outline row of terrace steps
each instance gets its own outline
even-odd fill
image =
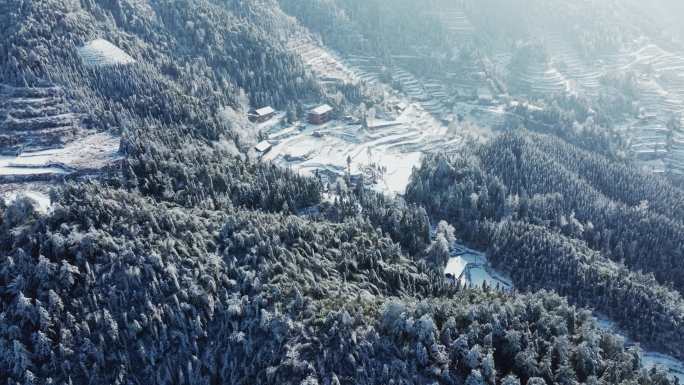
[[[670,133],[666,126],[666,122],[670,117],[684,114],[684,68],[684,55],[668,52],[653,44],[649,44],[631,54],[629,67],[640,69],[650,67],[653,71],[650,81],[639,81],[640,94],[639,100],[643,113],[657,118],[659,128],[655,130],[647,125],[633,130],[632,145],[632,150],[641,155],[645,154],[646,157],[663,159],[668,172],[675,174],[684,175],[684,133],[680,131]]]
[[[306,66],[316,73],[320,77],[324,83],[327,82],[336,83],[341,81],[354,83],[359,80],[352,70],[346,67],[343,61],[334,54],[328,51],[314,43],[304,39],[291,41],[288,45],[288,48],[299,54]]]
[[[550,95],[560,93],[568,92],[568,82],[563,75],[553,68],[548,66],[544,63],[538,63],[540,64],[530,66],[526,71],[518,76],[517,82],[524,89],[528,89],[532,95]]]
[[[680,175],[684,175],[684,128],[679,129],[681,130],[676,130],[672,135],[670,143],[670,151],[665,159],[666,164],[669,172]],[[684,124],[684,118],[681,123]]]
[[[472,42],[475,36],[475,28],[464,11],[463,4],[453,3],[449,4],[441,3],[437,12],[428,12],[427,15],[433,17],[439,21],[444,29],[451,35],[450,37],[456,42]]]
[[[411,73],[396,66],[392,72],[393,79],[401,84],[404,93],[412,99],[420,104],[422,108],[437,118],[440,119],[444,118],[448,113],[445,102],[448,98],[443,88],[436,88],[434,83],[427,82],[427,87]]]
[[[78,133],[80,126],[80,115],[71,112],[66,100],[63,89],[51,86],[41,87],[13,87],[0,85],[0,149],[4,152],[12,152],[20,149],[43,148],[59,146],[72,139]]]
[[[370,85],[375,85],[380,83],[379,73],[380,74],[383,67],[378,62],[376,58],[371,56],[367,56],[351,55],[346,60],[346,64],[352,71],[356,73],[357,77],[363,82]]]
[[[557,34],[550,34],[545,40],[545,47],[555,64],[555,68],[567,78],[574,81],[579,92],[588,96],[593,97],[597,97],[600,87],[600,80],[603,75],[603,71],[596,69],[596,65],[589,65],[583,60],[575,49],[567,43],[566,39]]]

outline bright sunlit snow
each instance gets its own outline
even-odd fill
[[[124,65],[134,63],[135,61],[132,57],[118,47],[106,40],[102,39],[97,39],[90,42],[78,50],[79,54],[87,66],[93,66]]]
[[[485,281],[489,287],[494,288],[498,287],[504,290],[512,289],[513,285],[512,282],[502,274],[492,268],[485,254],[471,249],[457,243],[452,246],[452,255],[447,264],[443,274],[448,275],[464,284],[468,284],[477,287],[482,287]]]
[[[50,210],[51,202],[49,196],[45,193],[40,191],[32,190],[24,190],[20,191],[10,191],[3,194],[3,198],[7,204],[10,204],[19,197],[26,197],[33,201],[37,210],[42,213],[46,213]]]

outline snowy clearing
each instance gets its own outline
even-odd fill
[[[462,139],[456,135],[447,135],[447,128],[418,106],[412,104],[394,122],[377,125],[373,130],[364,128],[361,124],[341,121],[332,121],[320,126],[299,123],[294,125],[276,126],[269,132],[269,140],[273,145],[272,150],[263,158],[281,166],[291,168],[305,175],[314,175],[317,171],[331,179],[344,175],[348,171],[347,159],[351,159],[350,170],[352,176],[363,175],[366,182],[374,189],[391,194],[403,194],[408,183],[413,167],[418,165],[424,152],[440,149],[457,148]]]
[[[401,85],[402,92],[380,79],[386,68],[373,56],[352,56],[344,58],[311,39],[297,38],[289,42],[290,48],[301,55],[309,70],[322,81],[361,85],[370,89],[382,102],[372,107],[368,114],[365,127],[358,121],[349,120],[329,122],[321,126],[272,124],[266,132],[273,147],[262,159],[307,175],[321,174],[331,182],[348,172],[354,177],[362,176],[365,183],[375,190],[391,195],[404,193],[414,166],[418,166],[423,154],[434,152],[454,152],[460,149],[466,136],[481,137],[493,137],[492,128],[504,121],[505,113],[503,106],[483,107],[476,102],[459,104],[459,109],[448,107],[450,98],[444,86],[439,80],[419,79],[398,65],[391,68],[391,77]],[[456,29],[467,29],[460,14],[449,15]],[[461,123],[454,122],[457,113],[465,120]],[[481,85],[467,83],[471,86]]]
[[[107,165],[118,157],[119,139],[107,133],[97,133],[82,138],[68,144],[62,148],[22,153],[16,156],[0,156],[0,176],[8,175],[66,174],[73,171],[98,169]]]
[[[23,196],[28,198],[34,202],[34,206],[37,210],[39,212],[44,214],[49,212],[51,206],[51,202],[48,194],[44,192],[36,190],[28,189],[20,190],[8,191],[2,194],[3,198],[8,205],[10,204],[18,198]]]
[[[486,281],[488,287],[493,288],[499,288],[506,291],[513,288],[512,282],[502,274],[498,272],[491,267],[485,254],[468,248],[460,244],[456,243],[452,246],[451,256],[444,271],[444,275],[449,275],[451,279],[458,280],[461,284],[468,285],[475,287],[482,287]]]
[[[102,39],[97,39],[90,42],[83,47],[79,48],[78,51],[79,55],[87,66],[101,66],[124,65],[134,63],[135,61],[131,56],[113,44],[106,40]]]

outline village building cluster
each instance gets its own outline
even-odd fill
[[[334,108],[328,104],[323,104],[310,109],[307,114],[307,123],[313,125],[322,125],[332,120],[334,112]],[[265,123],[276,117],[277,112],[272,106],[267,106],[252,110],[248,114],[248,118],[251,122],[259,124],[261,123]],[[255,145],[254,149],[260,157],[266,154],[271,150],[273,146],[271,142],[267,140],[263,140]],[[323,136],[319,130],[315,130],[313,135],[317,137]]]

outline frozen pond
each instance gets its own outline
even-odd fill
[[[450,279],[457,280],[463,284],[467,284],[474,287],[482,287],[486,281],[488,287],[493,288],[498,288],[502,290],[510,290],[513,286],[511,281],[503,275],[493,269],[490,265],[484,253],[470,249],[460,244],[454,244],[451,255],[444,272]]]
[[[643,367],[649,369],[655,366],[666,368],[672,376],[679,379],[680,383],[684,383],[684,362],[668,355],[655,352],[642,350],[641,353]],[[596,321],[600,328],[620,336],[624,339],[626,345],[635,345],[629,338],[622,333],[614,322],[602,316],[596,315]]]

